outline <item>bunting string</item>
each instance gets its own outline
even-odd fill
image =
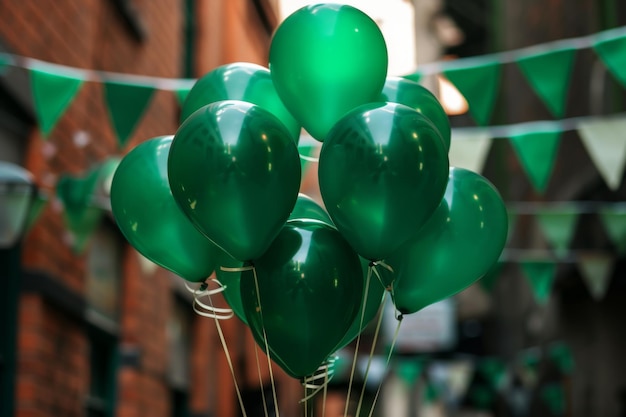
[[[195,79],[161,77],[123,73],[79,68],[44,61],[37,59],[8,53],[0,52],[0,60],[5,60],[6,64],[14,67],[32,70],[40,70],[52,73],[64,75],[91,82],[99,82],[104,80],[108,80],[138,86],[156,88],[154,89],[169,91],[177,91],[183,89],[190,89],[196,81]]]
[[[506,64],[513,63],[523,57],[531,55],[536,55],[557,50],[570,49],[578,50],[591,48],[598,41],[626,36],[626,26],[623,26],[586,36],[555,41],[509,51],[453,60],[438,61],[421,65],[415,73],[406,76],[416,75],[420,76],[437,74],[449,70],[453,70],[481,66],[489,62],[496,62],[500,64]]]
[[[616,256],[607,251],[593,250],[570,250],[563,256],[557,257],[552,250],[544,249],[525,249],[505,248],[498,262],[517,263],[521,263],[528,260],[539,260],[570,264],[578,264],[588,256],[604,256],[609,254],[612,256]]]
[[[540,132],[564,132],[578,130],[581,124],[592,122],[599,122],[617,120],[626,118],[626,112],[615,113],[615,114],[600,116],[587,116],[575,117],[558,120],[549,120],[533,121],[502,125],[462,127],[451,128],[453,140],[472,140],[476,134],[480,134],[485,135],[491,139],[506,139],[512,136]],[[322,144],[311,137],[307,135],[303,135],[298,143],[302,146],[317,146],[321,147]],[[320,159],[313,157],[305,157],[308,162],[318,162]]]
[[[585,36],[544,43],[524,48],[467,58],[457,59],[453,61],[445,60],[437,61],[421,65],[415,74],[422,75],[430,75],[440,73],[444,71],[479,66],[487,62],[496,62],[502,64],[512,63],[525,56],[564,49],[573,49],[578,50],[591,48],[598,41],[626,36],[626,27],[620,27]],[[0,58],[8,65],[29,69],[42,69],[56,72],[72,74],[86,81],[96,82],[105,79],[117,81],[169,91],[174,91],[192,87],[196,79],[159,77],[85,69],[47,62],[41,60],[8,53],[0,53]]]

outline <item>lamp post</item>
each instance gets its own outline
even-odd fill
[[[25,230],[30,209],[35,198],[37,190],[31,173],[21,167],[11,163],[0,161],[0,416],[14,416],[14,408],[15,378],[16,370],[16,344],[20,267],[20,242]]]

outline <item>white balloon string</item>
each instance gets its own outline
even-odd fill
[[[306,155],[299,154],[300,158],[306,161],[311,162],[319,162],[319,158],[315,157],[306,156]]]
[[[220,266],[220,270],[227,272],[241,272],[254,270],[254,266],[252,265],[245,265],[247,266],[237,267],[230,267]]]
[[[260,364],[260,361],[258,353],[258,347],[255,345],[254,347],[256,363],[259,381],[260,388],[262,396],[262,400],[265,417],[269,417],[267,402],[264,388],[263,381]]]
[[[384,260],[379,260],[374,263],[375,265],[384,267],[384,268],[393,273],[394,273],[394,269],[391,266],[384,262]]]
[[[242,268],[247,268],[241,270],[252,270],[257,298],[257,306],[260,317],[262,331],[264,344],[268,365],[271,384],[274,404],[275,405],[276,417],[280,417],[276,390],[275,381],[273,373],[269,347],[267,336],[263,320],[263,313],[261,303],[259,287],[257,274],[254,265],[250,265]]]
[[[308,376],[303,379],[303,385],[305,389],[305,397],[300,400],[301,403],[305,403],[315,396],[318,393],[323,390],[325,393],[328,384],[334,375],[334,365],[337,358],[329,358],[326,362],[321,365],[312,375]],[[308,394],[307,395],[308,389],[313,389],[312,393]],[[319,380],[323,380],[320,384]]]
[[[322,401],[322,417],[325,417],[326,403],[327,400],[328,386],[330,379],[329,373],[327,372],[324,377],[325,378],[324,385]]]
[[[247,414],[244,405],[241,393],[238,385],[230,353],[220,324],[220,319],[214,315],[213,317],[215,321],[216,326],[220,341],[222,345],[234,384],[237,396],[242,413],[242,417],[247,417]],[[211,305],[210,307],[213,307],[210,295],[208,298]]]
[[[394,271],[392,267],[387,264],[383,261],[372,261],[369,267],[372,269],[378,280],[381,284],[387,291],[391,291],[393,284],[393,279],[392,282],[388,285],[386,285],[379,272],[376,267],[378,266],[382,266],[383,267],[392,273],[394,273]]]
[[[211,290],[207,290],[209,283],[207,282],[202,283],[199,288],[195,289],[189,286],[186,282],[184,283],[187,290],[191,292],[194,296],[192,307],[197,314],[204,317],[222,320],[230,319],[235,315],[231,308],[219,308],[213,306],[211,296],[223,292],[225,288],[219,281],[215,279],[209,280],[214,282],[219,286],[216,288]],[[204,297],[208,298],[210,305],[199,301]]]
[[[400,328],[401,323],[403,318],[402,314],[395,315],[398,322],[394,334],[390,347],[386,360],[385,368],[388,368],[391,357],[396,343]],[[382,377],[378,386],[377,391],[372,402],[371,408],[368,417],[372,417],[374,409],[382,387],[383,381]]]
[[[365,394],[365,391],[372,361],[373,361],[374,353],[377,343],[381,325],[382,324],[383,314],[380,314],[377,323],[367,364],[363,379],[363,384],[356,411],[355,416],[359,416]],[[382,302],[382,310],[384,313],[384,307],[386,303],[387,297],[385,297]]]
[[[349,380],[345,406],[344,411],[344,416],[342,417],[347,417],[349,409],[350,399],[357,361],[357,358],[360,346],[361,332],[359,331],[356,339],[352,365]],[[371,279],[373,267],[372,269],[371,265],[368,269],[366,279],[366,292],[369,291],[369,286]],[[364,301],[361,313],[361,319],[360,326],[362,326],[366,303]],[[367,293],[363,299],[366,300]]]

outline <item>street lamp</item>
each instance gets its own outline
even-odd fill
[[[21,269],[19,243],[25,232],[30,211],[37,194],[37,190],[31,173],[21,167],[11,163],[0,161],[0,416],[13,416],[15,403],[16,349],[17,321],[20,273]]]
[[[22,236],[25,229],[29,212],[36,195],[36,187],[31,173],[20,166],[7,162],[0,161],[0,248],[10,248],[15,246]]]

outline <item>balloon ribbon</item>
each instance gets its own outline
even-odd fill
[[[239,404],[241,408],[243,417],[247,417],[242,397],[236,378],[233,365],[227,344],[219,321],[232,318],[234,314],[231,309],[226,309],[214,307],[210,296],[222,292],[225,288],[219,281],[215,279],[210,280],[218,284],[218,288],[211,290],[207,289],[209,284],[206,282],[202,283],[198,289],[190,288],[185,281],[185,287],[194,294],[193,310],[201,316],[212,318],[215,320],[216,326],[234,384]],[[198,300],[203,297],[207,297],[209,304],[204,304]],[[202,312],[202,309],[207,310]]]
[[[263,323],[263,313],[261,304],[257,273],[253,264],[240,267],[227,267],[221,266],[220,269],[227,272],[239,272],[252,271],[255,285],[255,289],[257,297],[257,305],[258,305],[261,322],[261,326],[263,333],[264,346],[267,359],[270,379],[274,404],[276,413],[276,417],[280,417],[274,376],[272,367],[271,358],[265,327]],[[257,355],[257,365],[260,377],[260,367]],[[265,398],[263,400],[265,404]]]

